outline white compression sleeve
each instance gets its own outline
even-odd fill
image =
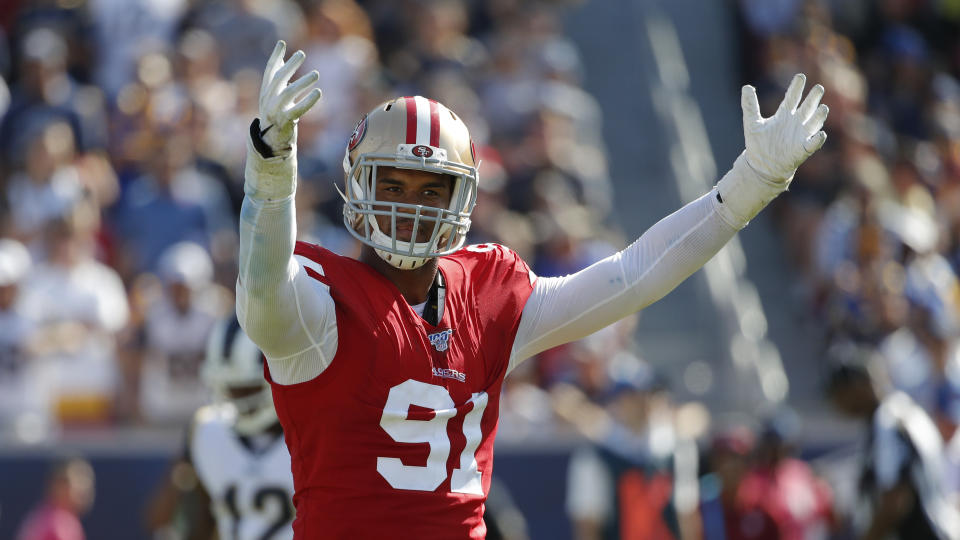
[[[296,235],[294,196],[296,168],[295,155],[265,159],[254,149],[249,141],[245,179],[245,194],[240,217],[240,251],[236,306],[238,319],[245,332],[265,354],[273,380],[280,384],[292,384],[309,380],[317,376],[329,365],[337,348],[337,335],[334,303],[325,285],[309,277],[301,264],[293,254]]]
[[[523,360],[554,346],[580,339],[641,309],[661,298],[704,264],[731,239],[739,228],[730,225],[721,214],[721,205],[715,189],[655,224],[627,248],[577,273],[564,277],[538,278],[533,291],[524,307],[509,366],[510,371]]]

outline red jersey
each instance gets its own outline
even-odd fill
[[[524,304],[533,290],[533,274],[515,252],[495,244],[471,246],[438,260],[446,289],[442,318],[435,327],[421,318],[390,281],[366,264],[305,243],[297,243],[295,253],[319,264],[323,274],[307,267],[308,275],[326,285],[335,302],[338,350],[331,364],[315,379],[294,385],[272,384],[274,400],[291,455],[297,516],[293,526],[296,538],[415,538],[420,539],[483,538],[487,532],[482,517],[490,484],[501,388]]]

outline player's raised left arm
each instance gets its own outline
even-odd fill
[[[776,113],[770,118],[761,117],[755,90],[752,86],[743,86],[741,99],[745,148],[730,170],[711,191],[656,223],[629,247],[573,275],[553,278],[538,278],[533,292],[525,305],[511,356],[510,367],[543,350],[584,337],[660,299],[704,264],[776,196],[788,188],[797,168],[824,144],[827,134],[822,130],[829,108],[819,103],[825,91],[821,85],[814,86],[801,104],[805,76],[799,73],[793,79]]]

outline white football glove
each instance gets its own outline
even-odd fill
[[[311,88],[319,79],[319,73],[314,70],[288,85],[288,81],[305,60],[305,52],[297,50],[287,62],[283,61],[287,43],[280,39],[276,45],[266,65],[263,77],[259,98],[260,137],[270,148],[275,156],[286,156],[292,151],[296,138],[296,130],[298,119],[317,103],[322,94],[319,88]],[[309,93],[298,102],[294,101],[309,89]]]
[[[821,130],[829,112],[829,108],[820,102],[824,94],[824,88],[818,84],[811,89],[804,101],[800,103],[806,79],[803,73],[794,76],[778,109],[772,117],[766,119],[761,116],[755,88],[749,85],[743,86],[741,99],[746,157],[748,164],[758,173],[770,181],[789,182],[798,167],[824,144],[828,135]]]
[[[803,74],[796,74],[793,79],[776,113],[771,118],[763,118],[760,114],[755,88],[749,85],[743,86],[741,100],[745,145],[745,150],[737,159],[731,169],[716,185],[717,210],[727,223],[736,229],[742,228],[774,198],[789,187],[796,169],[825,143],[827,136],[822,128],[829,112],[828,106],[819,103],[825,91],[820,84],[813,87],[804,101],[800,103],[806,78]]]

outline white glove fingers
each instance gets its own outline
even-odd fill
[[[816,110],[823,96],[825,91],[823,86],[817,83],[809,92],[797,111],[797,115],[801,122],[805,123],[809,120]]]
[[[305,97],[288,111],[288,114],[291,120],[297,119],[307,112],[311,108],[315,105],[322,95],[320,88],[313,88]]]
[[[305,92],[319,80],[319,73],[315,70],[295,81],[282,91],[279,98],[280,103],[285,105],[293,102],[298,97]]]
[[[279,40],[266,64],[261,85],[260,95],[261,99],[266,95],[266,92],[272,81],[275,74],[282,64],[282,60],[286,49],[286,44],[283,40]]]
[[[743,115],[743,120],[745,129],[749,125],[762,121],[756,90],[753,86],[749,85],[742,86],[741,100],[741,104]]]
[[[829,113],[829,107],[825,104],[820,104],[809,120],[805,124],[808,133],[815,133],[821,130]]]
[[[804,150],[806,151],[808,156],[814,153],[822,147],[828,137],[825,131],[819,131],[804,141],[803,146]]]
[[[802,96],[802,92],[805,85],[806,78],[804,74],[798,73],[793,78],[778,109],[778,114],[782,111],[787,112],[792,112],[796,110]]]
[[[277,95],[281,92],[281,88],[285,86],[289,80],[305,59],[305,52],[298,50],[277,70],[270,84],[268,91],[269,95]]]

